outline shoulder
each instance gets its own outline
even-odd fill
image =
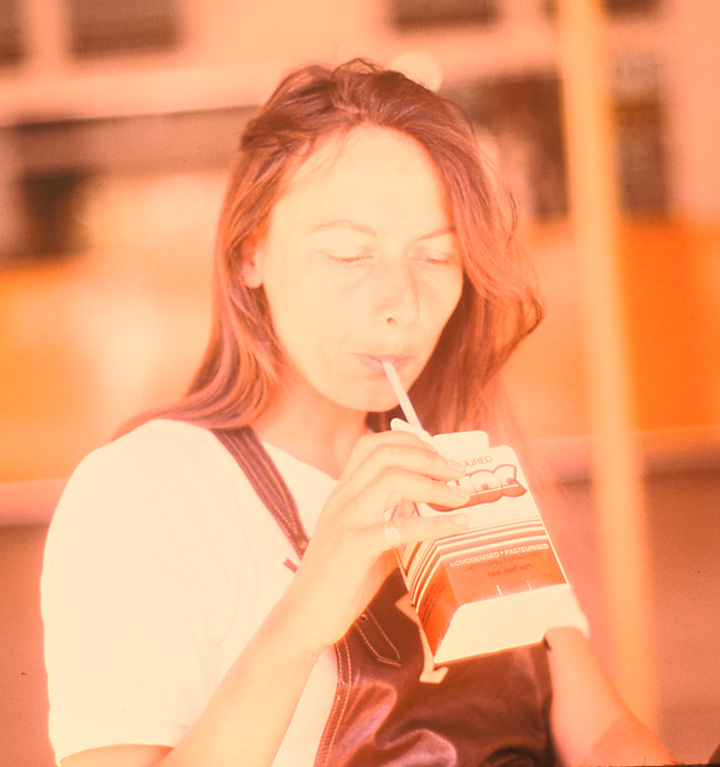
[[[193,582],[193,588],[206,595],[215,591],[227,594],[229,577],[251,568],[248,511],[255,498],[242,471],[210,431],[185,423],[161,420],[149,422],[89,454],[78,466],[65,488],[50,525],[44,554],[43,589],[48,596],[59,589],[66,593],[84,582],[83,589],[98,588],[88,580],[132,592],[132,583]]]
[[[188,423],[168,420],[154,420],[141,426],[92,452],[82,460],[71,477],[65,494],[88,493],[92,495],[99,493],[109,498],[111,492],[120,492],[123,496],[135,493],[143,495],[175,494],[181,488],[200,482],[209,473],[228,471],[233,465],[225,451],[211,432]]]
[[[141,473],[149,471],[172,471],[184,466],[201,463],[213,463],[223,459],[225,451],[211,432],[203,428],[186,422],[163,419],[157,419],[144,424],[90,453],[77,468],[81,471],[129,470]]]
[[[71,476],[55,512],[50,529],[50,543],[62,533],[83,539],[138,536],[161,537],[166,540],[174,533],[207,526],[229,507],[236,507],[238,494],[243,492],[245,479],[233,460],[211,432],[188,423],[166,420],[155,420],[147,423],[91,453],[83,459]]]

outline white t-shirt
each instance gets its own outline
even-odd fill
[[[199,717],[216,686],[289,584],[293,572],[286,562],[298,564],[296,553],[231,456],[209,431],[181,422],[156,419],[89,455],[71,477],[51,524],[47,542],[42,580],[42,602],[50,703],[50,735],[58,760],[80,750],[114,744],[140,743],[175,746]],[[330,647],[316,664],[274,765],[311,766],[335,694],[336,672],[334,651]],[[271,446],[266,446],[296,500],[306,531],[311,535],[318,515],[335,483],[330,476]]]
[[[298,556],[234,459],[209,431],[181,422],[156,419],[89,455],[71,477],[53,518],[48,535],[41,586],[50,705],[50,735],[58,760],[82,750],[116,744],[176,745],[199,717],[217,685],[290,583]],[[327,649],[314,667],[273,767],[311,767],[333,702],[338,676],[333,648]],[[335,481],[328,475],[274,447],[265,445],[294,497],[306,531],[310,535]],[[557,622],[585,629],[585,619],[578,607]]]

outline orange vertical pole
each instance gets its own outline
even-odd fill
[[[633,436],[627,341],[620,290],[619,259],[619,215],[606,58],[603,47],[603,16],[599,0],[559,0],[559,21],[571,212],[584,311],[585,341],[594,448],[594,486],[607,609],[607,631],[610,671],[626,701],[640,718],[653,727],[655,718],[652,667],[649,572],[644,521],[644,498],[640,461]]]

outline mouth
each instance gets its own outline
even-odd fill
[[[406,356],[388,355],[377,355],[356,354],[358,359],[367,369],[376,374],[385,378],[383,366],[383,362],[390,362],[399,373],[410,358]]]

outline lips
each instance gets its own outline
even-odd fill
[[[399,372],[408,361],[410,357],[404,356],[382,355],[374,355],[358,354],[357,357],[363,365],[374,373],[384,376],[384,372],[382,363],[385,361],[392,363]]]

